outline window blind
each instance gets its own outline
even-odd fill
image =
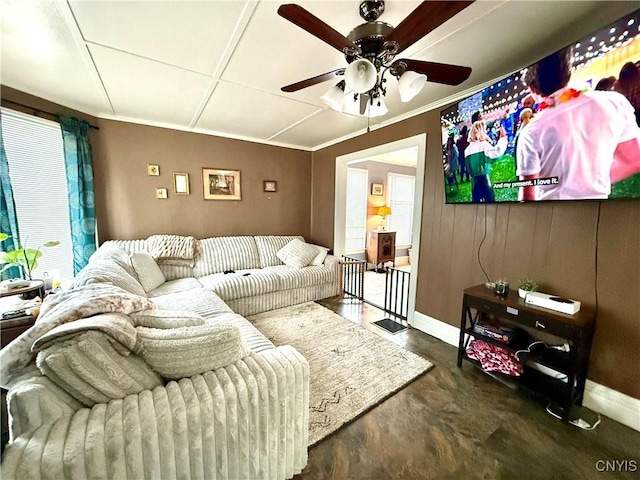
[[[412,240],[414,198],[415,176],[390,173],[388,175],[388,203],[392,213],[389,217],[387,230],[396,232],[396,246],[411,246]]]
[[[363,252],[365,250],[366,236],[367,197],[368,171],[363,169],[347,168],[346,218],[345,243],[345,253],[350,254]]]
[[[1,108],[1,116],[3,137],[9,168],[20,233],[20,245],[27,248],[37,248],[47,242],[57,240],[61,244],[55,247],[42,249],[43,256],[38,260],[38,267],[33,273],[33,278],[42,278],[45,272],[60,278],[73,278],[73,261],[69,214],[68,195],[61,129],[59,123],[7,109]]]

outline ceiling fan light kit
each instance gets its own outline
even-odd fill
[[[398,80],[398,91],[402,102],[409,102],[419,94],[427,81],[457,86],[469,77],[471,69],[467,67],[410,59],[394,59],[397,55],[475,1],[424,1],[396,27],[377,20],[385,9],[385,1],[366,0],[360,3],[359,14],[367,23],[356,26],[346,37],[300,6],[293,4],[280,5],[278,14],[343,53],[348,64],[347,68],[341,68],[282,87],[283,92],[294,92],[341,76],[345,77],[320,98],[334,110],[345,113],[370,117],[385,115],[388,111],[384,101],[387,91],[385,74],[389,73]]]
[[[427,76],[413,71],[407,71],[402,74],[398,80],[398,89],[400,96],[402,102],[406,103],[412,100],[424,87],[427,80]]]

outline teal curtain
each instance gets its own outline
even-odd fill
[[[19,248],[19,232],[15,206],[9,172],[9,167],[4,145],[1,122],[0,123],[0,231],[10,236],[1,244],[0,249],[4,251],[10,251]],[[21,271],[18,267],[14,267],[2,272],[1,277],[2,280],[9,278],[17,278],[23,276]]]
[[[70,223],[72,236],[74,271],[75,275],[87,264],[89,257],[96,251],[96,242],[95,231],[96,227],[93,171],[91,149],[89,138],[89,124],[76,118],[60,115],[60,122],[62,129],[67,181],[69,197]]]

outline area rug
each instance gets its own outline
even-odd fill
[[[251,322],[276,345],[292,345],[306,358],[310,366],[310,408],[309,447],[384,400],[433,366],[431,362],[313,302],[309,302],[248,317]]]

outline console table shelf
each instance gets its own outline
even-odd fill
[[[491,372],[489,374],[506,383],[517,386],[557,404],[562,410],[562,421],[568,421],[572,405],[582,405],[593,334],[595,329],[595,312],[584,305],[574,316],[527,304],[513,291],[502,297],[483,285],[464,289],[460,328],[457,365],[462,368],[463,359],[479,367],[481,363],[467,356],[466,349],[471,339],[475,338],[504,348],[513,353],[518,352],[523,364],[523,374],[517,377]],[[519,330],[520,335],[516,335],[509,343],[500,342],[474,331],[474,324],[489,321]],[[566,345],[567,351],[548,348],[544,345]]]

